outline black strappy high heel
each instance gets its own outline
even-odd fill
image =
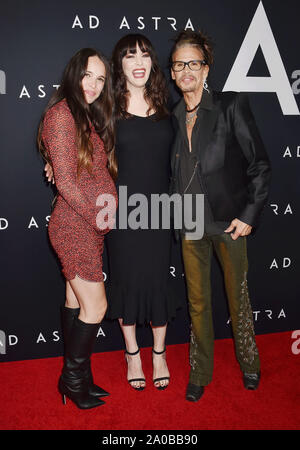
[[[164,380],[170,380],[170,376],[164,376],[166,377],[161,377],[153,379],[154,386],[159,390],[163,390],[167,388],[169,384],[169,383],[164,386],[158,385],[160,386],[156,386],[155,383]],[[152,348],[152,352],[157,355],[161,355],[166,352],[166,346],[163,351],[159,352],[155,351],[154,348]],[[165,356],[164,357],[165,359]]]
[[[132,388],[134,388],[136,390],[141,391],[145,389],[145,386],[142,386],[136,387],[131,384],[132,382],[141,381],[146,382],[145,378],[132,378],[134,379],[129,379],[128,382]],[[140,350],[138,349],[137,351],[132,353],[125,350],[125,359],[128,366],[128,360],[127,362],[126,354],[132,356],[134,356],[138,354]]]

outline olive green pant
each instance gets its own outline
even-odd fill
[[[223,271],[225,286],[228,301],[235,344],[236,356],[242,372],[255,373],[260,370],[259,356],[255,340],[252,311],[248,294],[247,279],[248,264],[247,253],[247,238],[243,236],[234,241],[229,234],[225,234],[210,236],[204,235],[201,240],[190,240],[182,239],[183,256],[189,303],[189,309],[191,322],[190,362],[191,368],[189,382],[201,386],[209,384],[212,378],[213,368],[214,336],[211,297],[211,260],[214,249]]]

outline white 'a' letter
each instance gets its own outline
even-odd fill
[[[276,92],[282,111],[284,115],[300,115],[281,57],[277,46],[265,11],[262,2],[260,2],[247,32],[238,54],[222,91],[228,91],[265,92]],[[259,46],[260,46],[266,62],[270,75],[269,77],[247,77],[248,72]]]
[[[77,14],[72,25],[72,29],[76,27],[78,27],[83,28],[83,26],[80,20],[78,15]]]

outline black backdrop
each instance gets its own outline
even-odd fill
[[[272,163],[273,171],[272,189],[261,227],[249,240],[249,285],[257,334],[299,329],[300,306],[299,301],[299,245],[298,241],[300,184],[299,179],[300,157],[299,116],[300,68],[298,45],[298,20],[300,9],[298,0],[277,1],[273,0],[214,0],[183,3],[182,0],[141,2],[136,0],[103,2],[98,0],[72,1],[23,1],[12,0],[1,2],[0,27],[0,147],[0,183],[1,297],[0,320],[0,361],[8,361],[61,355],[62,349],[59,308],[64,301],[64,284],[58,263],[48,243],[47,224],[51,210],[52,190],[43,178],[43,165],[35,146],[36,129],[41,114],[69,58],[80,48],[88,46],[98,47],[109,57],[114,44],[124,33],[141,32],[150,38],[159,55],[160,62],[168,77],[173,100],[178,98],[168,74],[167,63],[172,38],[178,29],[186,28],[202,29],[211,35],[215,43],[215,64],[210,73],[210,85],[219,90],[244,90],[249,92],[249,98]],[[215,260],[213,267],[213,293],[215,332],[216,338],[231,337],[221,272]],[[117,322],[102,322],[95,351],[105,351],[123,348],[123,341]],[[186,307],[168,328],[167,344],[187,342],[189,338],[189,321]],[[179,247],[174,244],[170,272],[170,277],[184,297],[186,296]],[[151,333],[148,327],[139,327],[138,334],[140,346],[151,346]],[[105,263],[104,270],[109,277]]]

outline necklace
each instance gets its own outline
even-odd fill
[[[186,108],[186,112],[190,113],[196,110],[196,108],[197,110],[201,102],[201,99],[200,102],[193,108],[189,110]]]
[[[186,123],[187,125],[191,123],[192,123],[192,122],[194,118],[197,114],[198,107],[197,109],[194,113],[193,111],[193,114],[187,115],[186,113]]]

